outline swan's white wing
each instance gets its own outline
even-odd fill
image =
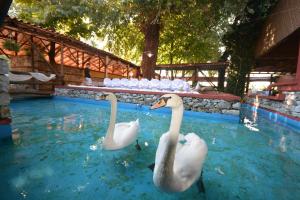
[[[125,122],[116,124],[115,127],[114,136],[114,140],[117,145],[126,146],[134,142],[137,136],[139,128],[139,121],[137,120],[138,121],[134,121],[126,123]]]
[[[185,136],[183,134],[179,134],[178,141],[176,148],[176,154],[179,150],[180,152],[181,147],[182,149],[183,144],[185,141]]]
[[[169,141],[169,135],[167,131],[166,133],[162,134],[162,136],[160,138],[156,153],[155,160],[156,165],[158,165],[162,161],[164,153],[166,150],[167,144]]]
[[[184,144],[178,145],[179,147],[176,151],[175,159],[174,164],[174,171],[175,175],[179,177],[182,181],[190,182],[192,184],[199,176],[201,172],[201,169],[205,159],[207,152],[207,146],[204,140],[194,133],[190,133],[184,137],[186,141]]]

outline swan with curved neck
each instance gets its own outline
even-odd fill
[[[117,100],[116,96],[112,93],[106,93],[101,96],[101,98],[107,100],[111,102],[111,112],[109,125],[103,144],[104,149],[109,150],[115,150],[123,148],[133,143],[136,139],[138,134],[139,126],[139,120],[129,122],[117,123],[116,125],[117,105]]]
[[[178,95],[172,94],[167,94],[162,96],[156,104],[150,108],[154,109],[162,107],[172,107],[172,115],[169,130],[161,136],[156,153],[153,180],[155,185],[162,190],[168,192],[182,192],[189,188],[200,176],[202,168],[207,152],[207,146],[204,140],[194,133],[190,133],[184,136],[179,134],[184,110],[182,99]]]

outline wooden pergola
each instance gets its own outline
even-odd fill
[[[175,73],[176,75],[179,70],[183,76],[175,78],[184,78],[188,80],[192,80],[194,83],[198,81],[206,81],[212,84],[213,85],[212,81],[216,81],[214,77],[206,77],[204,73],[201,71],[210,71],[208,70],[218,71],[218,79],[217,77],[218,85],[218,89],[222,90],[224,89],[225,75],[226,68],[229,66],[229,62],[212,62],[208,63],[200,63],[180,64],[165,64],[157,65],[154,70],[159,70],[160,76],[161,74],[161,70],[171,71],[171,77],[173,79]],[[186,77],[186,74],[190,72],[191,71],[193,71],[193,75],[190,77]],[[199,77],[198,74],[199,72],[202,73],[203,77]]]
[[[256,63],[253,67],[253,72],[282,72],[284,73],[288,72],[296,75],[293,81],[275,84],[273,86],[280,86],[281,91],[300,91],[300,0],[280,0],[267,19],[257,43],[255,55],[256,57]]]
[[[139,73],[140,67],[130,62],[116,56],[108,52],[98,49],[80,41],[56,32],[51,29],[46,29],[36,25],[30,24],[14,18],[7,17],[5,20],[3,25],[0,29],[0,54],[4,54],[9,57],[22,56],[30,55],[32,58],[32,70],[35,71],[34,60],[37,56],[42,57],[47,63],[52,72],[56,73],[59,77],[63,77],[64,75],[65,68],[74,68],[83,69],[87,63],[89,63],[92,71],[97,72],[102,77],[124,77],[135,76]],[[3,42],[8,39],[13,40],[21,47],[19,52],[14,52],[3,48]]]

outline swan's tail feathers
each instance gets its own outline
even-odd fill
[[[196,184],[198,188],[199,193],[204,193],[205,195],[205,188],[203,180],[203,171],[202,169],[200,177],[197,182]]]
[[[134,123],[137,127],[139,130],[140,126],[139,124],[139,120],[138,118],[135,122],[134,120]]]
[[[155,163],[153,163],[149,165],[148,168],[153,172],[155,167]]]

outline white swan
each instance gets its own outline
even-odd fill
[[[138,133],[139,127],[139,120],[128,122],[119,123],[115,124],[116,123],[117,105],[117,100],[116,96],[112,93],[104,93],[101,97],[101,99],[103,99],[107,100],[111,102],[111,110],[110,121],[109,125],[103,144],[104,149],[109,150],[115,150],[123,148],[129,145],[135,141]]]
[[[164,106],[172,108],[172,115],[170,127],[168,132],[163,134],[160,138],[159,144],[156,153],[154,172],[153,179],[155,185],[162,190],[168,192],[181,192],[189,188],[200,176],[202,168],[207,152],[207,147],[206,142],[194,133],[190,133],[184,136],[179,134],[184,109],[182,99],[178,96],[174,94],[165,94],[159,100],[159,102],[152,106],[151,109],[155,109]]]

